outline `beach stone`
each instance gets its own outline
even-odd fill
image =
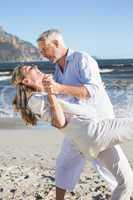
[[[15,193],[16,191],[16,189],[11,189],[10,191],[11,193]]]
[[[38,193],[36,193],[35,196],[35,200],[42,200],[44,198]]]
[[[74,192],[70,192],[72,196],[75,196],[75,193]]]
[[[24,197],[26,195],[26,191],[23,191],[22,194]]]
[[[87,181],[90,181],[91,179],[91,177],[85,177]]]
[[[29,175],[27,175],[23,178],[26,179],[30,178],[29,177]]]
[[[2,188],[0,188],[0,192],[3,192],[5,190]]]
[[[96,181],[93,182],[97,184],[100,182],[96,180]]]
[[[97,195],[92,197],[93,199],[94,200],[105,200],[102,195],[103,194],[97,194]]]
[[[105,194],[105,199],[110,200],[111,198],[111,194]],[[132,200],[133,200],[133,199],[129,199]]]

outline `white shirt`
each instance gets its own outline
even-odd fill
[[[91,106],[84,103],[79,102],[79,104],[75,103],[74,102],[74,98],[70,96],[57,95],[57,100],[58,102],[62,108],[65,115],[65,117],[70,118],[73,116],[76,116],[80,118],[87,119],[95,119],[97,115],[96,114],[96,109]],[[51,116],[50,105],[48,100],[47,95],[46,93],[40,93],[37,92],[33,93],[31,97],[30,97],[28,101],[28,105],[29,109],[41,119],[44,121],[51,122]]]
[[[66,98],[62,96],[59,95],[57,98],[58,103],[60,104],[62,108],[68,123],[67,124],[64,128],[60,129],[62,133],[69,137],[77,149],[79,151],[86,157],[90,159],[92,159],[96,158],[99,152],[99,146],[95,142],[95,138],[97,135],[95,134],[96,130],[96,125],[99,120],[96,115],[95,109],[89,105],[89,106],[84,103],[84,107],[82,102],[82,104],[77,104],[73,103],[72,97],[68,97]],[[48,101],[47,95],[44,93],[39,93],[35,92],[29,99],[28,104],[29,109],[35,114],[42,120],[45,122],[47,122],[51,123],[51,116],[50,105]]]

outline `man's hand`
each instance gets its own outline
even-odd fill
[[[43,88],[44,86],[45,91],[49,93],[49,92],[55,94],[59,94],[61,90],[61,84],[58,83],[54,81],[54,80],[51,75],[45,75],[42,82],[43,84]]]
[[[71,85],[68,85],[60,84],[54,81],[51,75],[44,75],[43,82],[42,80],[43,84],[42,83],[44,90],[48,93],[50,90],[52,94],[63,94],[73,96],[80,99],[87,99],[91,96],[89,92],[84,85],[75,86]]]

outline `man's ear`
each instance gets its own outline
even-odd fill
[[[59,46],[59,41],[57,40],[53,40],[54,45],[58,48]]]

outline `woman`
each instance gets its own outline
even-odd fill
[[[13,73],[12,82],[16,87],[16,96],[13,104],[16,110],[16,111],[20,111],[22,117],[26,122],[31,124],[36,125],[38,119],[42,119],[51,123],[55,127],[59,129],[62,133],[67,134],[72,140],[78,150],[86,157],[90,159],[96,158],[100,152],[115,145],[123,142],[133,140],[133,119],[120,118],[114,119],[109,119],[103,120],[97,119],[94,109],[90,107],[88,111],[85,107],[72,103],[68,103],[74,98],[64,99],[62,101],[62,96],[56,96],[53,92],[51,87],[47,85],[46,92],[47,90],[47,95],[44,93],[36,92],[36,87],[32,88],[26,86],[23,81],[23,75],[18,67]],[[47,84],[44,79],[41,84],[41,88],[45,84]],[[34,85],[37,86],[35,78]]]

